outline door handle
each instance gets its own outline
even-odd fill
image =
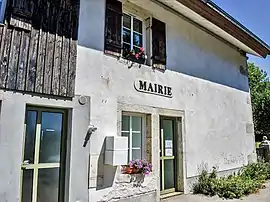
[[[22,170],[26,170],[26,166],[30,164],[30,160],[24,160],[21,167]]]
[[[30,164],[30,160],[24,160],[23,163],[23,165],[29,165]]]

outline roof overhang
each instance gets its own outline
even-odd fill
[[[182,15],[188,18],[192,21],[208,30],[214,34],[220,37],[244,52],[261,57],[265,57],[270,54],[270,47],[237,21],[211,1],[203,0],[158,0],[160,2],[171,8]]]

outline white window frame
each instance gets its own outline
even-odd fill
[[[133,33],[135,32],[142,35],[142,46],[145,50],[145,25],[144,20],[139,17],[136,16],[124,11],[123,13],[123,17],[121,18],[124,18],[124,14],[130,16],[131,20],[131,27],[130,29],[125,27],[125,29],[129,30],[131,35],[130,36],[131,40],[130,44],[131,48],[132,51],[134,49],[133,38]],[[140,33],[136,31],[134,31],[133,27],[133,23],[134,19],[140,20],[142,23],[142,33]],[[124,44],[123,38],[124,20],[122,20],[122,44]],[[135,46],[135,47],[140,48],[142,47]]]
[[[128,149],[128,161],[132,160],[136,160],[137,159],[132,159],[132,150],[135,149],[141,149],[141,158],[144,159],[145,159],[146,156],[145,155],[146,137],[146,115],[144,114],[128,112],[124,112],[121,114],[121,118],[123,116],[129,116],[129,121],[130,121],[129,125],[130,125],[129,131],[123,131],[121,125],[121,137],[123,133],[128,133],[129,145],[130,145]],[[141,131],[133,131],[132,128],[132,116],[142,117],[142,126]],[[132,147],[132,134],[135,133],[141,133],[141,146],[140,148],[136,147]]]
[[[7,0],[2,0],[2,2],[0,10],[0,23],[3,24],[4,22],[5,12]]]
[[[145,51],[143,52],[147,53],[146,48],[146,42],[148,39],[146,37],[146,26],[144,18],[143,17],[142,18],[143,14],[133,12],[131,8],[124,6],[123,9],[123,14],[129,15],[131,18],[131,51],[133,48],[133,20],[134,18],[140,20],[142,23],[142,47],[143,47]],[[121,42],[123,46],[123,27],[124,29],[123,23],[124,21],[122,16],[122,20],[121,35]]]

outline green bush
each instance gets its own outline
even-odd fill
[[[244,196],[255,192],[260,189],[265,181],[270,179],[270,164],[262,161],[257,162],[259,163],[252,163],[246,166],[237,174],[232,175],[225,177],[217,178],[217,169],[213,167],[212,173],[208,174],[207,170],[203,170],[198,179],[197,183],[194,184],[193,189],[193,194],[202,194],[210,196],[218,195],[220,197],[230,199],[236,198],[240,198]]]

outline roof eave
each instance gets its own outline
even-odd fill
[[[214,24],[235,38],[243,43],[255,52],[260,56],[265,58],[268,55],[270,55],[270,47],[258,37],[237,21],[228,14],[215,4],[212,1],[204,2],[200,0],[176,0],[180,3],[190,9],[204,18],[208,21]]]

